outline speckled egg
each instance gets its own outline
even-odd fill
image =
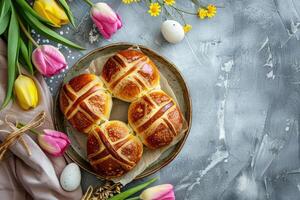
[[[74,163],[71,163],[67,165],[63,170],[60,177],[60,181],[62,188],[66,191],[72,191],[76,190],[79,186],[81,181],[81,176],[80,169],[78,165]]]
[[[167,20],[163,22],[161,26],[161,31],[164,38],[169,42],[174,44],[179,42],[183,40],[185,33],[184,35],[184,31],[182,25],[176,21],[172,20]]]

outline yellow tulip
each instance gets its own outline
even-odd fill
[[[18,102],[21,108],[25,109],[23,110],[28,110],[37,106],[38,102],[38,92],[35,83],[32,79],[27,76],[23,75],[19,75],[17,79],[15,80],[14,85],[14,91]]]
[[[55,0],[35,0],[33,7],[33,8],[38,14],[46,19],[52,23],[54,27],[60,27],[61,25],[68,24],[69,22],[69,20],[65,12],[64,11],[58,4]]]

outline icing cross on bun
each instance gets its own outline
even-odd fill
[[[131,102],[135,100],[143,95],[149,91],[159,86],[160,77],[159,72],[155,64],[151,61],[149,57],[145,55],[142,51],[138,50],[131,49],[127,49],[119,52],[113,56],[108,59],[103,68],[101,77],[104,83],[110,92],[117,98],[127,102]]]
[[[95,75],[91,74],[82,74],[75,77],[62,87],[60,94],[60,108],[63,113],[67,119],[72,125],[75,128],[79,131],[87,134],[93,126],[101,123],[101,121],[105,121],[109,119],[110,114],[112,106],[112,98],[110,93],[103,88],[103,83],[99,77]]]
[[[95,126],[88,136],[87,147],[87,152],[90,163],[96,172],[106,178],[110,178],[117,177],[121,176],[131,170],[140,160],[142,156],[143,152],[143,146],[141,142],[137,137],[132,134],[128,126],[124,123],[120,121],[108,121],[99,126]]]
[[[171,97],[170,97],[164,92],[160,90],[155,90],[146,94],[137,100],[131,103],[129,107],[128,114],[128,120],[130,125],[141,140],[147,147],[151,149],[155,149],[163,147],[169,145],[173,140],[180,132],[183,126],[183,117],[179,108]]]
[[[143,152],[143,144],[150,149],[156,149],[168,146],[183,129],[184,119],[180,110],[175,101],[163,91],[158,89],[160,85],[160,74],[155,64],[142,51],[133,49],[129,49],[118,52],[108,59],[103,67],[101,76],[97,76],[93,74],[82,74],[71,79],[68,83],[64,84],[60,92],[60,109],[66,118],[74,128],[83,133],[87,134],[87,156],[90,163],[96,173],[105,178],[109,179],[122,176],[134,168],[141,159]],[[121,100],[131,103],[128,110],[128,120],[130,127],[123,122],[115,120],[109,121],[110,114],[112,107],[112,95]]]

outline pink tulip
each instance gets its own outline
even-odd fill
[[[64,56],[63,55],[58,49],[53,46],[49,45],[41,45],[34,50],[32,54],[32,59],[33,63],[38,71],[43,75],[48,77],[54,75],[58,73],[67,66],[67,63]]]
[[[116,31],[122,27],[122,23],[120,18],[118,14],[117,14],[105,3],[97,3],[93,5],[93,6],[90,14],[93,21],[97,27],[99,31],[103,36],[105,39],[109,39]]]
[[[39,134],[38,137],[38,141],[41,148],[45,151],[54,156],[61,156],[67,148],[69,146],[70,142],[69,138],[63,133],[58,131],[46,129],[44,129],[44,134]]]
[[[149,188],[143,191],[139,197],[140,199],[145,200],[175,200],[175,197],[173,187],[171,184],[162,184],[164,185],[159,185],[152,187]]]

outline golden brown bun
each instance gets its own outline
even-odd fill
[[[137,134],[143,143],[143,144],[152,149],[163,147],[171,143],[175,136],[177,136],[181,130],[183,126],[183,118],[180,110],[172,98],[167,95],[167,94],[160,90],[154,90],[135,101],[131,103],[129,107],[128,114],[128,120],[130,125],[134,130]]]
[[[87,153],[90,163],[96,172],[103,177],[108,178],[118,177],[123,175],[132,169],[138,163],[142,156],[143,152],[143,146],[140,140],[135,136],[130,133],[130,130],[126,124],[120,121],[109,121],[104,123],[100,126],[95,126],[88,136],[87,147]]]
[[[63,86],[60,92],[60,108],[62,112],[70,123],[79,131],[84,133],[88,133],[92,126],[99,124],[101,121],[110,119],[109,118],[112,105],[112,100],[111,96],[108,91],[103,90],[103,83],[100,78],[95,75],[91,74],[83,74],[73,78],[68,83]]]
[[[157,87],[159,84],[160,77],[159,72],[155,64],[142,52],[138,50],[128,49],[119,52],[115,55],[109,58],[105,64],[102,71],[102,79],[107,87],[115,97],[130,103],[150,90]]]

